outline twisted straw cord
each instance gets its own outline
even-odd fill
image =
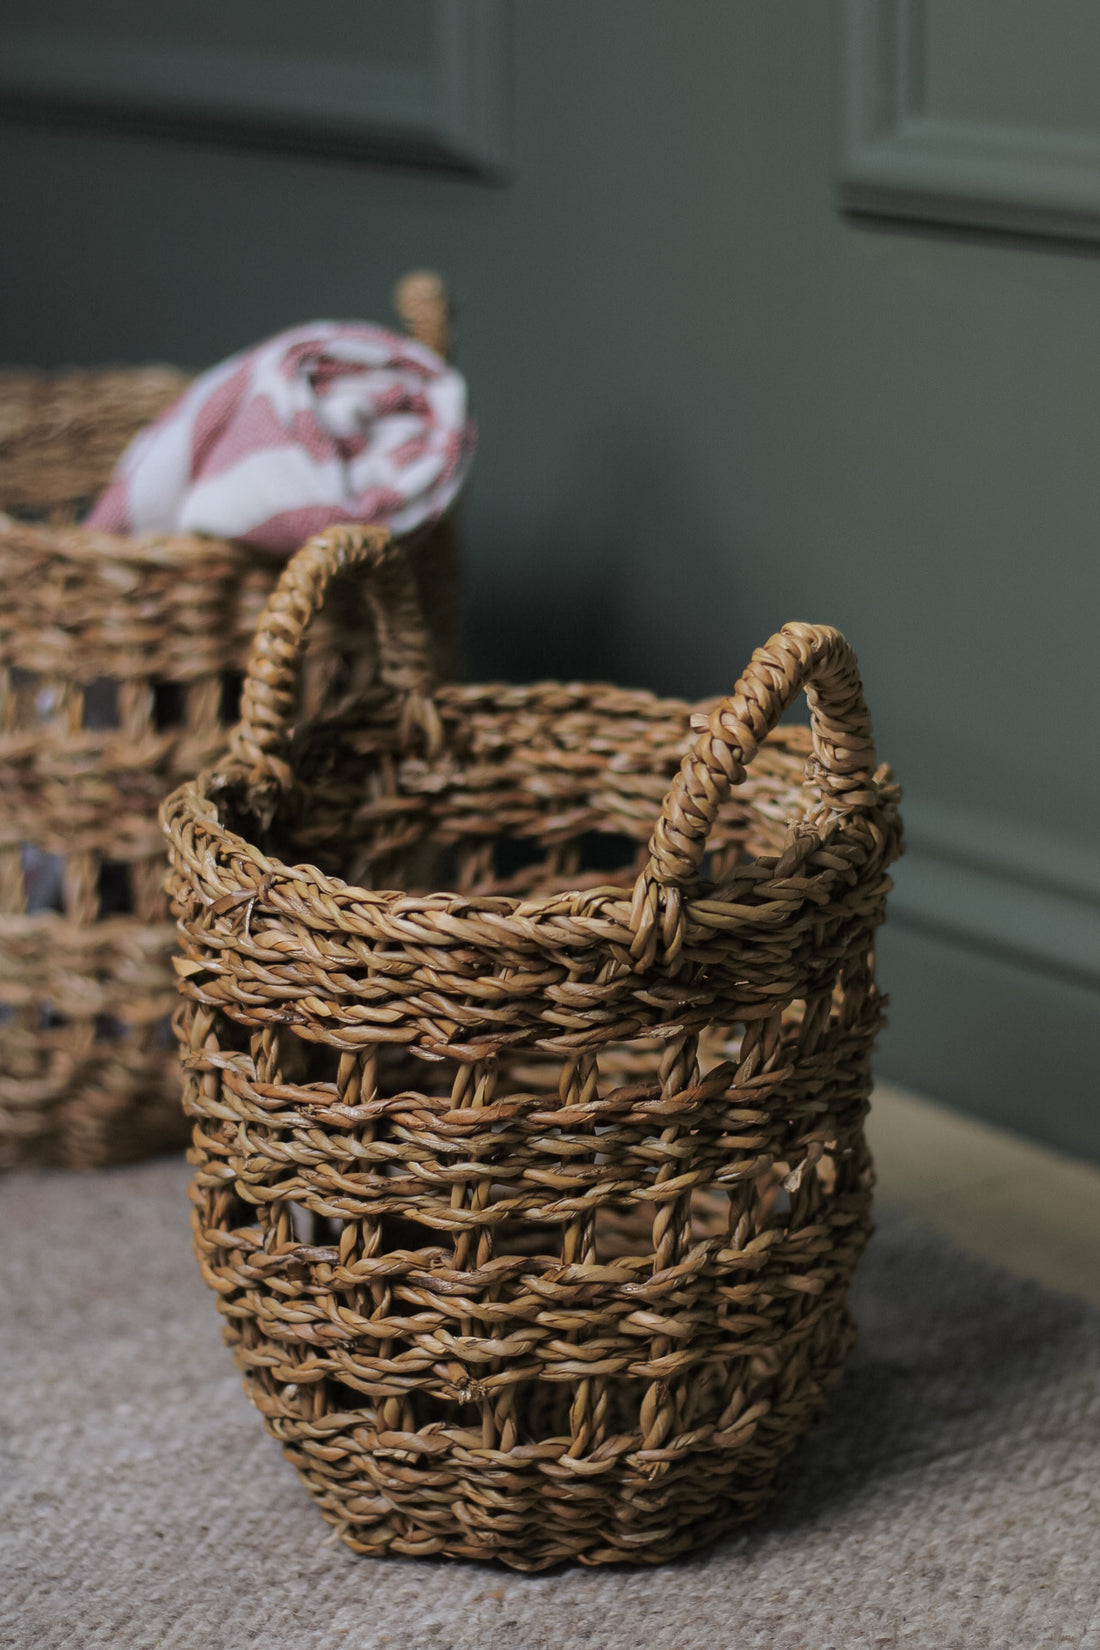
[[[242,693],[240,722],[231,736],[231,753],[251,768],[273,774],[285,788],[294,782],[287,758],[297,701],[301,664],[312,619],[322,607],[334,577],[358,567],[369,577],[368,596],[378,629],[381,679],[407,701],[406,731],[411,738],[414,725],[421,728],[434,749],[440,734],[438,714],[431,699],[430,647],[411,571],[403,551],[384,527],[338,526],[312,539],[290,560],[267,604],[256,631]]]
[[[732,788],[741,783],[761,744],[804,687],[810,708],[814,753],[810,776],[826,794],[831,811],[850,814],[873,803],[876,759],[870,717],[866,707],[855,654],[843,636],[832,627],[791,622],[756,651],[732,695],[714,706],[666,797],[650,842],[649,860],[635,886],[631,920],[635,935],[631,955],[645,966],[653,962],[659,944],[673,962],[683,945],[683,884],[698,874],[710,829]]]
[[[412,337],[444,358],[448,355],[450,339],[450,306],[445,286],[440,276],[434,271],[410,271],[396,284],[393,294],[394,307]]]

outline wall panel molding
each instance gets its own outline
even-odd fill
[[[891,903],[891,918],[958,945],[983,952],[1029,970],[1100,992],[1100,852],[1050,833],[908,797],[902,802],[908,850],[897,868]]]
[[[1097,1050],[1100,1046],[1100,850],[1053,834],[906,795],[902,803],[908,850],[895,869],[895,884],[879,946],[880,978],[892,1001],[876,1067],[881,1074],[1056,1147],[1100,1160],[1100,1084],[1097,1077]]]
[[[1000,957],[943,940],[923,928],[907,926],[889,916],[878,945],[879,978],[889,995],[888,1024],[880,1039],[875,1064],[876,1074],[1055,1147],[1100,1161],[1100,1109],[1097,1079],[1097,1050],[1100,1046],[1100,993],[1020,966]]]
[[[929,99],[929,0],[844,0],[844,124],[839,184],[840,205],[852,212],[1100,241],[1100,103],[1096,131],[1068,131],[1037,125],[1032,117],[1017,123],[937,113]],[[1042,9],[1036,5],[1037,24],[1043,26]]]
[[[414,63],[373,63],[362,52],[325,49],[323,32],[311,27],[311,7],[302,7],[302,51],[229,50],[201,41],[165,41],[153,33],[129,38],[61,25],[48,28],[49,5],[41,6],[42,25],[31,28],[0,25],[0,94],[6,115],[98,125],[116,131],[158,132],[277,148],[288,147],[462,171],[497,180],[506,178],[510,162],[511,0],[430,0],[422,48]]]

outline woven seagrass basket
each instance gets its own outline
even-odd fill
[[[0,511],[0,620],[0,1168],[55,1163],[81,1167],[132,1159],[184,1144],[188,1127],[179,1107],[179,1074],[169,1018],[177,998],[170,960],[174,936],[163,889],[164,851],[156,814],[164,794],[216,758],[236,717],[240,680],[257,620],[284,562],[238,544],[194,536],[117,537],[74,526],[74,517],[101,490],[128,439],[179,394],[187,379],[167,367],[48,374],[0,373]],[[347,689],[352,673],[369,671],[365,612],[353,586],[312,640],[306,687],[313,707]],[[416,569],[430,598],[437,650],[446,653],[456,571],[450,521],[423,535],[416,549]],[[445,297],[424,306],[425,281],[400,287],[406,324],[426,343],[445,348]]]
[[[877,763],[853,653],[835,630],[790,624],[755,655],[732,697],[699,708],[605,685],[434,686],[407,566],[382,533],[338,531],[317,538],[290,563],[259,627],[228,762],[165,802],[183,1000],[177,1019],[193,1133],[195,1248],[250,1396],[328,1519],[354,1551],[498,1558],[515,1567],[667,1559],[763,1507],[782,1461],[814,1417],[852,1339],[846,1290],[870,1229],[871,1168],[863,1132],[879,1006],[871,953],[900,839],[896,786]],[[333,576],[357,564],[378,617],[381,670],[373,688],[339,715],[296,719],[298,661]],[[810,701],[812,729],[776,725],[801,687]]]

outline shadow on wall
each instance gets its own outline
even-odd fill
[[[721,545],[672,456],[644,432],[619,430],[588,440],[585,459],[571,480],[561,479],[559,506],[541,514],[535,539],[526,523],[479,517],[476,484],[462,529],[466,581],[463,664],[470,679],[527,681],[545,678],[606,680],[689,698],[730,690],[755,641],[735,635],[729,616],[737,612],[738,558],[729,544]]]

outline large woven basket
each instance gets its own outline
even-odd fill
[[[283,562],[244,546],[202,537],[121,538],[72,526],[74,514],[96,496],[129,438],[179,393],[187,379],[168,368],[140,368],[48,374],[0,373],[0,508],[35,520],[0,517],[0,1079],[0,1167],[56,1163],[85,1166],[124,1160],[183,1145],[188,1127],[180,1109],[177,1057],[168,1022],[177,997],[170,961],[174,935],[163,890],[164,854],[156,812],[165,793],[215,759],[236,716],[241,675],[257,619]],[[315,706],[349,686],[349,660],[361,674],[369,669],[363,607],[353,588],[312,641],[307,696]],[[451,525],[446,521],[422,537],[416,549],[417,573],[430,600],[437,651],[447,653],[455,571]],[[401,288],[407,325],[426,342],[445,349],[445,298],[425,308],[423,280]]]
[[[664,1560],[759,1510],[852,1341],[847,1286],[870,1229],[871,1169],[863,1132],[879,1007],[871,953],[900,839],[896,788],[876,762],[853,652],[835,630],[790,624],[756,654],[731,698],[699,708],[603,685],[433,686],[408,571],[383,534],[341,530],[312,541],[288,567],[259,627],[229,762],[172,795],[163,811],[182,950],[179,1028],[193,1136],[195,1244],[251,1398],[338,1534],[356,1551],[494,1558],[531,1571],[562,1561]],[[381,681],[352,709],[293,726],[302,643],[335,573],[358,563],[380,619]],[[810,701],[812,730],[776,724],[801,687]]]

